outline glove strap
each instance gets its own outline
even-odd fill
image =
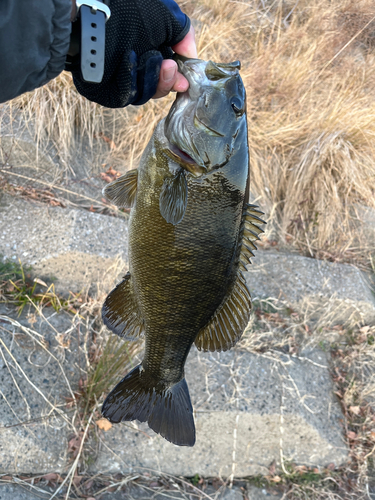
[[[111,15],[110,10],[107,5],[97,0],[76,0],[77,10],[77,15],[80,25],[80,68],[83,80],[87,82],[96,83],[100,83],[103,77],[104,71],[105,43],[105,24]],[[65,69],[73,69],[73,60],[70,62],[68,57]]]

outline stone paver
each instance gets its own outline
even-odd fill
[[[56,314],[52,308],[44,309],[45,319],[38,317],[35,324],[31,325],[26,318],[26,311],[19,319],[14,308],[8,308],[0,303],[0,473],[9,473],[16,474],[29,473],[62,472],[67,464],[68,436],[74,434],[74,427],[70,425],[72,415],[66,409],[66,397],[72,397],[72,391],[77,390],[79,378],[84,374],[85,364],[83,353],[78,354],[77,325],[72,324],[72,317],[65,313]]]
[[[0,256],[32,265],[38,277],[55,277],[58,291],[79,291],[90,283],[96,287],[101,284],[103,289],[110,289],[119,275],[124,272],[127,264],[127,246],[128,224],[127,219],[116,218],[80,210],[49,207],[4,195],[0,199]],[[368,324],[375,323],[375,299],[368,276],[356,268],[346,264],[336,264],[291,254],[257,251],[246,275],[253,298],[268,298],[277,299],[306,311],[314,320],[324,316],[325,323],[343,321],[362,321]]]
[[[347,450],[342,438],[340,422],[343,417],[339,405],[334,396],[325,353],[318,350],[307,352],[299,358],[282,355],[258,355],[236,349],[225,353],[200,353],[193,347],[186,366],[186,376],[194,408],[197,432],[197,443],[193,448],[176,447],[155,434],[145,424],[129,423],[114,426],[107,432],[101,432],[100,453],[90,473],[128,473],[151,470],[192,477],[198,473],[204,477],[227,476],[243,477],[266,472],[273,459],[279,465],[281,458],[302,464],[323,466],[333,462],[338,465],[346,461]],[[44,473],[63,470],[67,463],[67,443],[74,430],[70,425],[71,417],[66,406],[66,400],[76,388],[85,368],[85,353],[78,346],[78,327],[66,313],[45,312],[46,320],[40,318],[27,333],[22,325],[31,328],[26,317],[17,318],[15,311],[1,306],[0,384],[1,388],[0,423],[1,430],[0,453],[0,473]],[[81,324],[80,339],[84,338],[84,329]],[[139,356],[134,359],[134,363],[141,361]]]
[[[57,291],[62,292],[72,291],[77,292],[91,284],[105,286],[106,275],[111,275],[109,288],[113,287],[113,277],[122,271],[127,260],[127,243],[128,225],[125,219],[110,217],[82,210],[51,207],[0,194],[0,254],[4,258],[17,262],[19,258],[23,264],[32,266],[34,274],[41,278],[51,279],[55,281]]]
[[[193,476],[198,473],[204,477],[229,477],[232,473],[237,477],[266,473],[273,459],[280,466],[281,455],[284,460],[308,465],[323,466],[333,462],[337,465],[346,461],[348,451],[342,439],[340,423],[342,414],[338,403],[334,397],[325,354],[317,350],[307,353],[300,359],[283,355],[279,359],[234,350],[224,353],[203,354],[193,350],[189,356],[186,367],[186,378],[194,407],[197,436],[194,448],[176,447],[151,431],[146,424],[130,423],[116,425],[102,436],[103,444],[97,461],[92,468],[92,472],[128,473],[148,469],[178,475]]]
[[[325,326],[332,321],[362,321],[368,324],[375,323],[375,298],[371,284],[370,277],[353,266],[346,264],[337,264],[292,254],[264,252],[256,252],[252,265],[248,266],[248,271],[246,275],[247,282],[252,292],[253,299],[259,298],[264,299],[271,298],[280,300],[305,311],[314,319],[324,318]]]

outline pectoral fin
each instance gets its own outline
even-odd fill
[[[135,297],[132,289],[130,272],[128,272],[125,276],[122,282],[118,284],[114,290],[108,295],[103,305],[102,312],[103,323],[112,331],[121,337],[131,340],[142,335],[144,328],[144,322],[139,312]]]
[[[124,208],[131,208],[134,204],[136,197],[137,189],[138,173],[138,169],[133,169],[128,172],[106,186],[103,190],[103,195],[116,206]]]
[[[159,201],[160,213],[167,222],[176,225],[183,219],[187,205],[188,189],[184,171],[182,167],[173,178],[165,179],[161,192]]]

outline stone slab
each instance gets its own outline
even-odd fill
[[[247,488],[246,497],[247,495],[248,500],[281,500],[283,496],[284,495],[273,492],[267,491],[266,489],[262,488],[258,488],[254,486],[250,485]]]
[[[106,492],[100,496],[100,500],[144,500],[148,499],[157,500],[165,500],[166,497],[171,499],[182,500],[187,499],[187,493],[176,490],[161,488],[148,488],[141,485],[132,485],[126,487],[126,491]],[[43,499],[48,500],[53,493],[53,489],[51,488],[37,486],[37,491],[26,485],[0,483],[0,500],[38,500]],[[227,488],[223,491],[216,491],[213,487],[208,487],[200,494],[199,490],[195,489],[192,496],[198,500],[209,497],[213,500],[244,500],[243,491],[239,487]],[[250,500],[279,500],[282,495],[273,495],[265,490],[251,486],[247,488],[246,497]]]
[[[55,280],[57,292],[78,291],[89,285],[102,286],[108,273],[116,275],[123,270],[127,257],[127,243],[128,225],[126,219],[106,216],[82,210],[51,207],[0,194],[0,254],[3,258],[21,262],[25,265],[31,265],[37,277]],[[110,280],[109,289],[113,286],[113,275]]]
[[[31,265],[38,277],[55,277],[57,289],[61,291],[79,291],[90,283],[110,291],[117,276],[126,268],[128,256],[127,251],[128,225],[127,219],[116,218],[81,210],[49,207],[5,195],[0,198],[0,254],[15,261],[20,259],[22,263]],[[367,324],[375,323],[375,299],[368,276],[353,266],[327,262],[291,254],[257,251],[246,276],[254,299],[275,299],[304,310],[314,319],[324,318],[325,323],[344,321],[361,321]],[[107,276],[107,285],[103,282]]]
[[[41,500],[50,498],[51,493],[47,492],[43,493],[38,488],[38,491],[34,493],[32,489],[31,491],[28,486],[23,486],[16,484],[0,484],[0,500]]]
[[[313,319],[324,318],[325,327],[331,322],[361,321],[366,324],[375,324],[375,298],[370,277],[355,267],[347,264],[332,263],[293,254],[275,253],[264,251],[255,254],[252,265],[248,266],[246,278],[254,299],[265,299],[270,298],[277,299],[304,311]]]
[[[193,349],[187,360],[186,377],[194,409],[197,434],[196,445],[191,448],[175,446],[154,433],[147,425],[133,422],[116,425],[102,435],[102,445],[97,461],[91,469],[92,473],[132,473],[139,470],[149,470],[169,473],[174,475],[193,476],[198,473],[204,477],[243,477],[259,474],[266,474],[271,463],[275,460],[279,467],[282,460],[313,466],[324,466],[330,463],[341,464],[347,460],[348,451],[342,437],[340,423],[343,417],[339,405],[334,396],[325,353],[318,350],[307,352],[299,358],[282,355],[275,357],[254,354],[234,349],[225,353],[202,354]]]
[[[78,324],[72,323],[72,316],[62,312],[58,314],[51,308],[44,309],[44,317],[28,316],[26,308],[19,319],[15,310],[0,303],[0,329],[1,333],[0,352],[0,473],[11,474],[63,472],[67,464],[68,436],[74,434],[74,427],[70,425],[72,415],[67,412],[65,397],[72,397],[72,391],[77,390],[79,377],[84,373],[85,363],[84,353],[78,353]],[[84,332],[81,324],[81,339]]]
[[[146,425],[133,422],[114,426],[106,433],[100,431],[100,451],[90,473],[103,473],[164,472],[179,476],[228,477],[232,475],[240,477],[267,472],[269,466],[274,460],[280,465],[280,458],[300,464],[323,466],[333,462],[338,465],[346,461],[347,450],[342,438],[340,422],[343,417],[339,405],[334,396],[325,353],[320,351],[307,352],[299,358],[282,355],[258,355],[237,349],[224,353],[200,353],[194,348],[187,361],[186,374],[196,419],[197,443],[193,448],[176,447],[155,434]],[[78,339],[84,337],[84,325],[80,324],[80,338],[77,326],[67,314],[44,310],[45,318],[28,316],[26,310],[18,320],[15,311],[2,305],[0,311],[2,338],[0,360],[0,473],[13,474],[63,472],[68,463],[67,442],[74,432],[65,400],[77,386],[85,367],[85,353]],[[132,361],[140,362],[141,354]],[[45,350],[36,340],[42,341]],[[27,333],[22,326],[31,329]]]

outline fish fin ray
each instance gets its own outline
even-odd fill
[[[107,397],[102,406],[102,415],[114,424],[123,421],[138,420],[142,422],[147,422],[150,428],[170,442],[180,446],[193,446],[195,442],[195,429],[192,406],[185,378],[171,386],[156,382],[154,377],[148,374],[139,364],[122,380],[115,387]]]
[[[134,205],[136,197],[137,190],[138,176],[138,169],[132,169],[125,174],[121,176],[117,179],[104,187],[103,191],[103,195],[116,206],[126,208],[130,208]]]
[[[205,327],[200,330],[195,340],[195,344],[198,350],[209,351],[224,351],[228,350],[236,344],[240,339],[247,325],[250,318],[251,304],[251,298],[246,285],[245,278],[239,270],[232,290],[219,307]]]
[[[187,204],[188,190],[185,174],[183,169],[180,169],[172,179],[169,178],[165,179],[161,190],[159,202],[160,212],[163,218],[169,223],[176,225],[181,222],[184,216]]]
[[[107,297],[103,305],[102,312],[103,323],[113,332],[120,336],[130,340],[141,337],[144,331],[144,322],[138,308],[131,284],[131,276],[129,272],[124,276],[123,281],[118,284],[110,293]]]
[[[240,239],[241,243],[240,252],[241,271],[244,271],[243,267],[251,263],[251,257],[255,256],[252,251],[257,249],[257,248],[253,241],[259,240],[259,234],[264,232],[260,225],[267,223],[258,216],[263,214],[261,211],[257,210],[258,207],[254,205],[246,204],[242,216],[242,225],[240,233]]]

